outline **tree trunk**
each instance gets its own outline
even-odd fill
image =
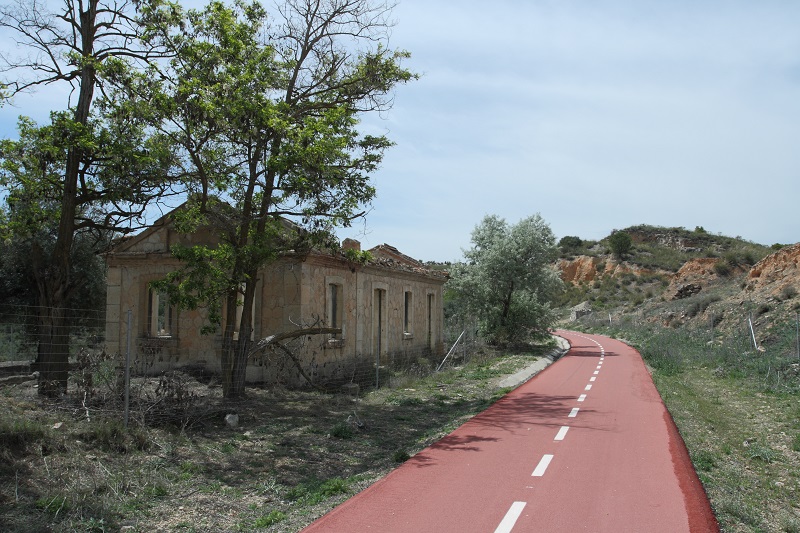
[[[239,292],[235,291],[227,297],[226,325],[223,337],[222,365],[223,375],[223,397],[230,399],[243,397],[245,393],[246,373],[251,344],[253,309],[255,298],[256,272],[252,272],[244,286],[244,293],[242,303],[242,312],[237,325],[237,307]],[[238,325],[238,335],[234,337]]]
[[[40,267],[35,269],[38,283],[40,300],[39,339],[37,362],[39,373],[39,394],[53,397],[66,392],[68,379],[70,326],[66,312],[67,301],[70,288],[70,259],[74,238],[77,209],[78,182],[82,163],[85,157],[84,150],[77,146],[69,146],[64,171],[63,192],[57,238],[52,252],[46,264],[40,254]],[[81,69],[78,99],[72,118],[81,125],[88,124],[96,79],[96,71],[91,61],[87,61]],[[98,0],[91,0],[79,17],[80,45],[84,58],[93,58]]]
[[[50,397],[57,397],[67,392],[67,388],[69,364],[69,344],[70,330],[66,310],[62,307],[41,306],[39,310],[39,337],[36,367],[39,373],[38,386],[38,394]]]
[[[506,327],[508,316],[510,312],[511,305],[514,288],[514,282],[512,281],[509,288],[503,301],[503,305],[500,318],[500,325],[503,329]]]
[[[228,398],[231,392],[233,380],[233,363],[235,359],[235,346],[234,335],[236,327],[236,307],[237,293],[234,291],[226,296],[226,304],[221,354],[221,372],[223,393],[223,397]]]

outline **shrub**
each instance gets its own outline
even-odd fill
[[[782,289],[781,294],[781,300],[788,300],[794,298],[797,294],[797,290],[794,286],[788,285]]]
[[[724,277],[728,276],[732,273],[732,268],[729,262],[724,259],[719,259],[714,265],[714,270],[719,276]]]
[[[717,296],[710,296],[694,302],[687,308],[686,313],[687,317],[692,317],[696,316],[705,312],[711,304],[715,302],[720,301],[721,298]]]
[[[350,425],[346,423],[341,422],[332,427],[330,432],[330,436],[336,438],[345,440],[352,439],[354,435],[354,431]]]
[[[406,461],[410,458],[410,455],[404,450],[398,450],[393,453],[393,461],[397,463],[402,463]]]
[[[582,247],[583,241],[579,237],[573,236],[566,236],[561,238],[558,244],[558,246],[564,250],[571,249],[576,249]]]
[[[750,445],[750,449],[749,458],[759,460],[769,464],[773,463],[779,459],[779,454],[768,446],[756,443]]]

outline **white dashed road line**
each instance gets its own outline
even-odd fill
[[[542,458],[532,474],[533,477],[542,477],[554,456],[551,454],[545,454]]]
[[[511,506],[501,522],[496,529],[494,533],[510,533],[528,502],[515,501]],[[585,385],[585,391],[589,391],[593,388],[591,382],[595,382],[602,366],[605,355],[604,347],[598,341],[583,337],[595,343],[600,348],[600,359],[590,379],[590,384]],[[554,456],[553,454],[544,454],[531,475],[533,477],[543,477]],[[553,441],[564,441],[570,426],[561,426]],[[575,418],[580,409],[576,407],[571,409],[568,418]],[[587,396],[586,394],[581,394],[576,401],[580,402],[584,402]]]
[[[517,501],[513,503],[503,519],[496,529],[494,533],[508,533],[511,531],[526,505],[526,502],[521,502]]]

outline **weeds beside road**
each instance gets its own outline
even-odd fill
[[[245,401],[224,405],[220,390],[181,375],[172,385],[172,412],[163,401],[141,408],[129,430],[123,429],[120,414],[79,398],[43,406],[31,383],[0,388],[0,530],[22,532],[59,531],[295,531],[381,477],[405,459],[450,432],[474,414],[481,412],[509,390],[496,388],[499,380],[534,362],[545,352],[545,347],[532,354],[472,356],[469,363],[424,377],[394,376],[392,386],[357,395],[251,389]],[[235,412],[239,418],[238,427],[226,427],[224,415]]]

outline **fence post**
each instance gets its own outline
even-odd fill
[[[754,345],[754,349],[758,350],[758,347],[755,334],[754,332],[754,328],[752,320],[752,313],[750,313],[748,317],[748,321],[753,344]]]
[[[379,387],[379,377],[380,357],[380,348],[377,352],[376,359],[376,375],[375,380],[376,378],[376,383],[375,388],[378,389]]]
[[[127,312],[126,350],[125,358],[124,379],[124,426],[127,430],[129,421],[129,400],[130,378],[130,367],[131,345],[131,334],[132,312],[130,308]]]
[[[443,360],[439,365],[436,370],[436,372],[439,372],[446,361],[447,359],[455,349],[457,346],[459,342],[464,335],[466,331],[464,329],[448,352]]]
[[[714,322],[715,316],[714,318],[714,313],[712,312],[710,318],[711,342],[711,346],[713,349],[714,345]]]

